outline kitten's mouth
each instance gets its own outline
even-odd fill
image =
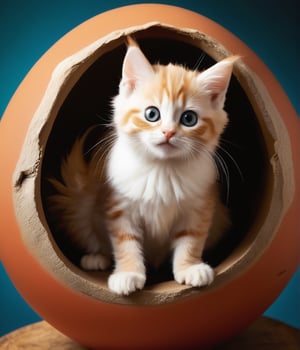
[[[162,147],[167,149],[170,148],[170,149],[172,148],[176,148],[175,146],[168,141],[165,141],[160,143],[156,146]]]

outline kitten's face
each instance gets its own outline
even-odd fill
[[[227,122],[227,116],[223,109],[226,91],[231,75],[233,60],[224,60],[202,73],[187,70],[180,66],[171,65],[165,66],[157,65],[152,67],[138,47],[133,43],[129,47],[123,63],[123,74],[121,82],[119,95],[114,100],[115,113],[114,120],[118,134],[128,136],[135,148],[149,157],[163,160],[180,158],[187,159],[194,157],[205,151],[213,151]]]

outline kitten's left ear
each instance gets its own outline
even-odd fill
[[[220,61],[214,65],[203,72],[199,73],[198,79],[202,91],[203,91],[210,96],[213,108],[220,109],[224,107],[225,98],[227,90],[230,80],[234,63],[239,59],[239,56],[231,56]]]
[[[138,85],[147,82],[148,79],[153,76],[154,72],[152,67],[150,63],[144,55],[140,49],[138,45],[132,38],[128,37],[128,48],[123,63],[122,73],[122,77],[120,85],[120,93],[124,92],[126,95],[130,95]]]

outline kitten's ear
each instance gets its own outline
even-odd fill
[[[203,91],[210,96],[213,108],[220,109],[224,107],[225,98],[227,90],[230,80],[234,63],[239,59],[239,56],[231,56],[220,61],[214,65],[203,72],[199,73],[198,79],[202,91]]]
[[[143,83],[147,81],[154,74],[154,70],[150,63],[144,55],[137,44],[133,39],[129,37],[128,40],[128,48],[123,63],[122,73],[122,77],[120,85],[120,93],[124,92],[126,95],[130,95],[138,85]]]

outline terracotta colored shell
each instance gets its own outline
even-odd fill
[[[0,195],[1,209],[1,235],[0,256],[14,284],[31,306],[44,318],[59,330],[77,341],[94,349],[130,349],[185,348],[196,345],[202,348],[210,347],[234,335],[263,312],[281,292],[298,265],[300,240],[299,229],[300,196],[299,175],[299,120],[283,90],[270,72],[249,48],[222,27],[201,15],[179,8],[162,5],[134,5],[106,12],[89,20],[73,30],[56,43],[35,65],[19,87],[7,108],[0,125],[0,149],[1,171]],[[130,298],[116,297],[106,289],[105,277],[83,273],[66,258],[53,237],[47,222],[47,214],[43,197],[43,174],[50,158],[51,142],[59,133],[58,119],[61,107],[90,67],[107,54],[122,48],[125,34],[133,34],[142,41],[153,40],[161,38],[167,43],[179,41],[183,46],[200,48],[216,61],[231,53],[242,55],[242,61],[237,66],[234,73],[240,87],[244,91],[257,119],[255,123],[260,139],[264,172],[262,176],[261,199],[257,204],[258,208],[243,239],[227,257],[216,266],[217,276],[212,286],[200,290],[176,285],[172,280],[154,284]],[[117,52],[113,57],[118,58]]]

